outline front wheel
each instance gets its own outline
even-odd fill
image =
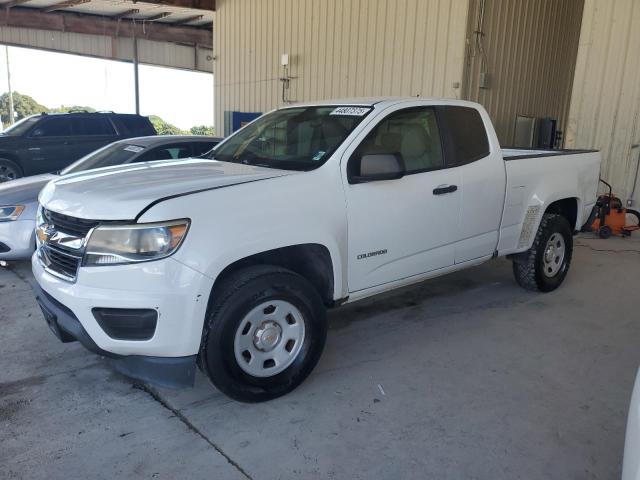
[[[22,176],[22,172],[19,166],[10,160],[0,158],[0,183],[1,183],[23,177]]]
[[[281,396],[296,388],[312,371],[320,357],[325,343],[327,329],[325,309],[319,294],[308,281],[294,272],[276,266],[254,266],[232,273],[214,292],[207,316],[200,353],[199,363],[204,372],[218,389],[230,397],[243,402],[261,402]]]
[[[566,218],[557,214],[544,214],[539,227],[532,247],[513,261],[513,270],[515,278],[519,285],[526,289],[536,291],[549,292],[558,288],[567,275],[572,258],[573,238],[570,225]]]

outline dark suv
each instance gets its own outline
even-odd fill
[[[156,135],[156,131],[147,117],[131,114],[120,114],[109,112],[74,112],[70,113],[34,115],[21,120],[0,134],[0,182],[31,175],[58,171],[87,154],[103,146],[118,140],[134,137]]]

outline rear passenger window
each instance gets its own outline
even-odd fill
[[[71,125],[68,118],[49,118],[38,123],[31,133],[31,137],[46,137],[71,136]]]
[[[429,107],[421,107],[403,110],[393,113],[380,122],[369,134],[358,148],[356,154],[358,158],[370,154],[401,154],[407,173],[415,173],[444,167],[444,163],[438,126],[434,109]]]
[[[461,165],[475,161],[488,155],[490,151],[486,130],[480,114],[476,109],[458,106],[445,106],[439,108],[441,126],[446,133],[445,138],[445,147],[448,166]]]
[[[136,162],[140,162],[175,159],[187,158],[191,156],[191,150],[189,144],[175,144],[161,147],[157,147],[148,151],[137,159]]]
[[[80,118],[72,118],[72,125],[74,135],[87,136],[104,136],[115,135],[115,131],[110,121],[104,117],[82,117]]]
[[[218,142],[195,142],[192,144],[193,156],[196,157],[202,155],[210,151],[217,143]]]

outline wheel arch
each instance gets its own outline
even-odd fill
[[[0,160],[6,160],[11,162],[15,164],[20,170],[24,175],[24,167],[21,162],[19,156],[18,156],[14,153],[4,150],[0,150]]]
[[[216,277],[212,289],[211,295],[213,296],[223,280],[233,273],[244,268],[257,265],[272,265],[288,269],[300,275],[310,282],[319,294],[326,306],[330,307],[335,305],[334,297],[337,272],[329,249],[325,245],[314,243],[306,243],[275,248],[245,256],[234,261],[226,266]]]
[[[580,201],[578,197],[568,197],[559,199],[549,203],[543,213],[554,213],[563,216],[569,221],[572,231],[575,231],[579,228],[578,223],[578,217]]]

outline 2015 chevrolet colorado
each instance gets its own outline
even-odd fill
[[[32,261],[41,307],[52,330],[64,341],[78,340],[91,350],[113,358],[117,367],[128,375],[163,385],[191,385],[197,364],[223,393],[242,401],[264,401],[291,391],[307,377],[321,356],[326,335],[325,309],[468,267],[499,256],[510,256],[517,283],[530,290],[549,291],[559,286],[567,275],[572,255],[572,234],[582,226],[595,202],[600,162],[599,152],[502,150],[485,109],[466,101],[407,98],[327,102],[290,106],[264,115],[218,145],[214,162],[195,159],[130,165],[76,174],[52,181],[42,190],[37,228],[38,248]]]

